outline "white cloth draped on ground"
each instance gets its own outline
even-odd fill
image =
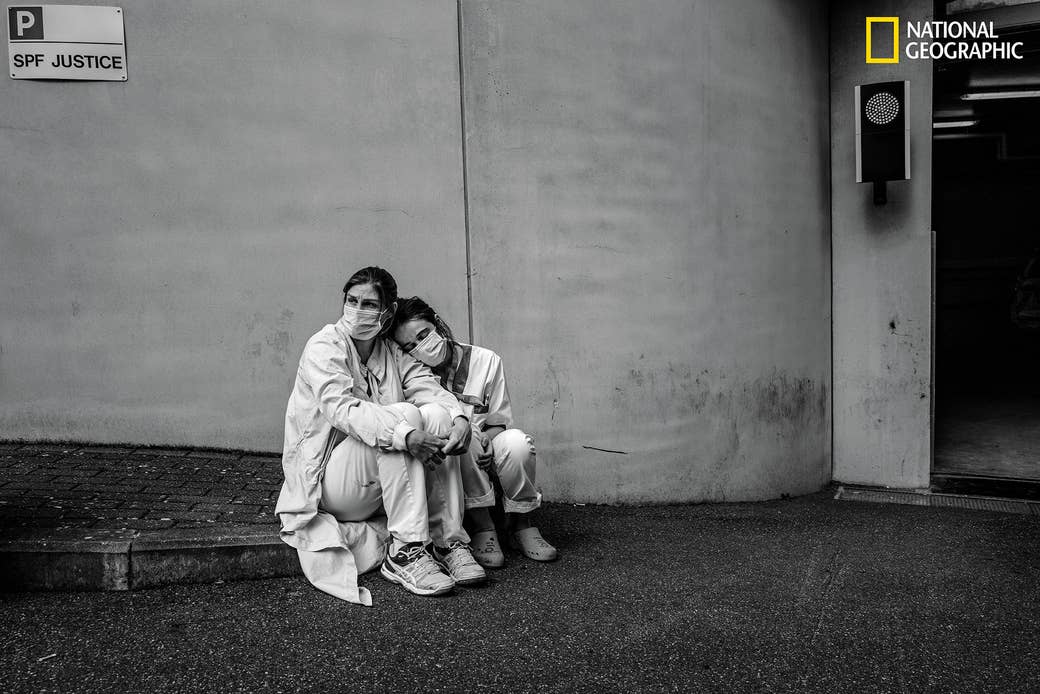
[[[389,534],[387,530],[385,517],[377,517],[366,521],[350,522],[338,522],[331,514],[319,512],[312,520],[308,527],[310,541],[306,543],[307,549],[300,547],[294,535],[282,532],[282,540],[296,547],[304,575],[317,588],[338,598],[354,603],[371,606],[373,601],[369,590],[358,586],[358,576],[378,567],[384,558]]]

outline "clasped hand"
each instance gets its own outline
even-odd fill
[[[420,429],[416,429],[409,433],[405,440],[408,452],[430,469],[442,463],[446,456],[458,454],[468,449],[472,433],[468,420],[462,417],[455,417],[452,429],[447,436],[439,436]]]
[[[479,447],[479,452],[476,458],[476,463],[478,467],[486,472],[491,470],[494,462],[493,451],[490,438],[483,431],[477,431],[472,435]]]
[[[442,449],[447,439],[420,429],[415,429],[406,436],[406,446],[409,454],[431,469],[442,462],[446,456]]]

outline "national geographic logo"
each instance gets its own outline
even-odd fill
[[[866,17],[866,63],[883,63],[887,64],[899,62],[899,17]],[[887,55],[877,56],[875,51],[874,34],[874,25],[879,25],[879,29],[889,24],[892,46]],[[884,46],[880,51],[884,53]]]
[[[866,17],[866,64],[898,64],[901,56],[910,60],[931,59],[966,60],[990,59],[1001,60],[1023,60],[1023,42],[1001,41],[992,22],[934,21],[906,22],[902,34],[905,39],[903,50],[900,52],[900,17]]]

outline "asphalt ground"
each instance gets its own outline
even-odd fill
[[[1040,692],[1040,521],[1034,516],[942,508],[834,501],[832,491],[800,498],[763,503],[642,507],[548,505],[540,512],[542,532],[562,550],[559,562],[541,565],[510,554],[506,568],[493,572],[491,584],[442,598],[420,598],[384,581],[377,573],[361,577],[375,597],[372,609],[348,604],[313,589],[302,577],[180,586],[124,592],[0,594],[1,692],[314,692],[602,692],[712,691],[727,692]]]

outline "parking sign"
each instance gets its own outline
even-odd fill
[[[127,77],[123,17],[122,8],[106,6],[55,5],[8,6],[8,39],[10,76],[14,79],[47,79],[125,81]]]

